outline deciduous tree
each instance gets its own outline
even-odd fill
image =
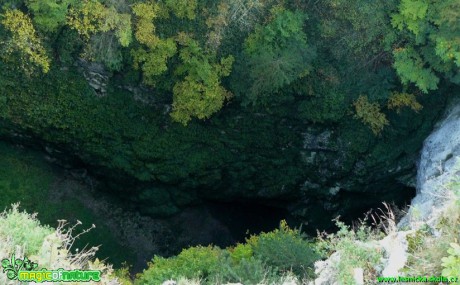
[[[182,34],[179,37],[179,41],[182,47],[180,51],[180,56],[182,63],[176,71],[177,74],[185,76],[183,79],[175,84],[173,90],[173,111],[171,115],[173,119],[185,125],[194,117],[201,119],[209,118],[213,114],[221,109],[225,100],[230,97],[230,93],[221,86],[221,77],[228,76],[230,73],[233,60],[232,56],[221,59],[220,63],[215,61],[215,53],[207,53],[197,44],[199,43],[186,35]]]
[[[69,6],[76,4],[76,0],[27,0],[26,4],[28,8],[33,14],[33,21],[39,29],[45,32],[55,32],[57,29],[65,24]]]
[[[20,64],[26,72],[30,73],[34,71],[36,67],[40,68],[45,73],[49,71],[50,65],[50,60],[42,44],[42,41],[37,34],[29,16],[21,11],[16,9],[14,10],[6,10],[2,17],[1,23],[10,34],[10,36],[4,43],[4,48],[3,55],[7,57],[13,53],[18,53],[21,58]]]
[[[392,20],[393,26],[401,31],[406,32],[407,40],[402,44],[394,48],[393,52],[395,61],[394,66],[404,84],[412,83],[425,93],[431,90],[437,89],[440,77],[443,77],[452,82],[460,84],[460,2],[456,0],[435,1],[423,0],[401,0],[398,9],[398,13],[394,14]]]
[[[136,17],[135,39],[142,45],[138,48],[131,51],[134,58],[134,68],[141,68],[143,72],[143,82],[149,85],[155,85],[155,77],[161,74],[167,70],[167,60],[176,54],[177,48],[173,38],[163,39],[155,34],[156,27],[153,22],[154,19],[158,17],[164,17],[165,13],[164,8],[154,3],[138,3],[133,6],[133,12]]]
[[[271,21],[266,25],[257,27],[254,33],[250,34],[245,43],[244,50],[245,56],[247,60],[243,63],[248,68],[245,68],[249,85],[249,89],[243,96],[243,103],[248,104],[257,104],[267,100],[271,95],[290,83],[306,74],[311,67],[310,63],[314,56],[313,50],[308,46],[305,32],[303,30],[304,23],[307,18],[305,14],[299,11],[291,11],[281,8],[272,10]]]

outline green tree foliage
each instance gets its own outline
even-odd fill
[[[111,32],[106,33],[98,33],[92,36],[85,46],[83,56],[87,59],[93,61],[102,63],[111,71],[120,71],[123,66],[123,56],[121,46],[117,40],[115,34]]]
[[[311,68],[310,63],[313,57],[312,51],[308,46],[305,32],[303,30],[304,23],[307,18],[305,14],[299,11],[291,11],[278,7],[272,10],[271,19],[267,25],[263,26],[257,26],[255,31],[246,39],[244,51],[246,57],[243,64],[246,71],[243,76],[249,78],[249,90],[245,90],[243,101],[244,104],[256,104],[267,100],[268,96],[280,90],[287,85],[306,74]]]
[[[183,250],[180,254],[175,257],[169,258],[163,258],[156,255],[150,264],[149,262],[149,268],[139,275],[135,283],[137,285],[158,285],[169,279],[173,279],[177,280],[181,277],[192,278],[205,278],[217,270],[218,264],[218,260],[221,250],[210,246],[206,247],[202,247],[198,246]]]
[[[322,49],[330,51],[331,55],[338,61],[345,61],[350,64],[339,67],[346,70],[354,69],[355,73],[358,68],[372,67],[372,64],[377,63],[385,58],[385,48],[389,47],[394,39],[395,35],[390,23],[389,13],[396,7],[396,0],[375,1],[359,0],[352,1],[344,0],[327,0],[314,2],[310,9],[319,12],[311,15],[317,19],[320,36],[319,41]]]
[[[77,31],[82,36],[86,43],[83,55],[86,59],[103,63],[110,70],[120,70],[123,64],[123,58],[121,48],[129,46],[132,40],[131,15],[126,11],[120,12],[116,9],[127,10],[123,1],[116,3],[111,3],[108,0],[105,5],[95,0],[86,0],[72,7],[69,12],[67,18],[67,22],[69,26]]]
[[[130,44],[132,40],[131,19],[131,15],[127,14],[118,13],[114,7],[111,7],[106,10],[105,20],[104,18],[104,23],[101,28],[102,32],[114,31],[115,34],[121,46],[126,47]]]
[[[195,11],[197,7],[197,1],[195,0],[166,0],[165,3],[168,8],[179,18],[187,18],[191,20],[195,19],[196,13],[195,15]]]
[[[229,56],[220,60],[220,63],[216,62],[215,53],[206,54],[196,41],[184,34],[179,35],[179,41],[182,46],[180,56],[182,63],[176,71],[177,74],[186,76],[182,80],[175,84],[173,90],[173,111],[171,115],[174,120],[185,125],[194,117],[201,119],[209,118],[213,114],[222,108],[224,101],[230,97],[230,93],[221,86],[221,77],[229,76],[233,62],[233,57]]]
[[[132,8],[133,12],[136,17],[136,21],[135,38],[142,46],[131,51],[134,58],[134,66],[136,69],[141,68],[143,72],[143,83],[154,86],[156,82],[155,77],[163,73],[167,70],[167,60],[173,56],[174,56],[177,50],[176,44],[172,38],[162,39],[155,34],[156,27],[153,23],[154,18],[158,18],[165,17],[165,9],[156,3],[137,3]]]
[[[394,86],[393,82],[396,77],[391,66],[391,45],[395,40],[396,34],[390,22],[390,13],[395,9],[397,0],[374,1],[360,0],[353,1],[341,0],[327,0],[323,1],[308,1],[303,8],[307,11],[316,11],[309,14],[310,18],[309,24],[316,27],[308,29],[315,31],[314,38],[310,41],[315,44],[318,56],[315,62],[314,71],[301,82],[307,87],[298,91],[314,97],[301,104],[305,106],[311,106],[310,110],[302,107],[302,117],[312,117],[316,122],[320,117],[340,119],[339,115],[346,109],[334,103],[342,102],[348,105],[358,98],[359,94],[366,94],[373,100],[384,101]]]
[[[100,30],[104,20],[106,12],[104,5],[99,2],[95,0],[84,0],[76,7],[72,7],[69,11],[67,18],[67,24],[74,29],[77,30],[80,35],[87,39],[93,34]]]
[[[305,240],[299,229],[291,229],[285,221],[281,221],[280,228],[268,233],[262,233],[255,239],[248,241],[253,247],[254,256],[264,261],[269,265],[281,271],[281,272],[291,270],[298,276],[307,276],[313,273],[312,269],[314,263],[319,257],[312,248],[312,243]]]
[[[394,14],[392,18],[392,22],[393,26],[401,31],[406,31],[408,40],[402,45],[396,47],[393,52],[395,61],[394,66],[403,83],[405,84],[412,83],[425,93],[431,90],[437,89],[440,77],[443,76],[452,82],[460,84],[460,25],[457,24],[460,20],[460,2],[456,0],[437,1],[419,0],[401,0],[398,9],[398,13]]]
[[[107,7],[95,0],[86,0],[74,8],[71,8],[68,14],[67,21],[68,25],[78,31],[84,38],[89,39],[94,34],[101,32],[106,32],[113,31],[115,34],[121,46],[127,47],[130,43],[132,39],[131,22],[131,15],[123,13],[119,13],[114,6]]]
[[[100,28],[98,33],[92,35],[85,48],[85,56],[91,60],[104,63],[109,70],[120,70],[123,65],[122,47],[128,47],[132,40],[131,15],[127,13],[120,13],[115,6],[109,6],[106,10],[102,26]]]
[[[391,46],[397,38],[396,32],[391,25],[390,13],[396,8],[398,0],[373,1],[361,0],[352,1],[342,0],[327,0],[323,1],[309,1],[305,8],[316,13],[310,13],[311,22],[317,25],[317,36],[313,41],[317,47],[318,55],[315,65],[315,71],[307,77],[304,84],[309,87],[303,92],[314,97],[301,104],[310,108],[301,108],[303,117],[310,117],[316,121],[321,117],[339,119],[339,115],[347,108],[336,104],[340,102],[347,105],[358,99],[359,94],[366,94],[373,100],[385,101],[394,86],[396,76],[391,66]]]
[[[216,15],[214,15],[206,19],[206,24],[209,30],[207,36],[207,45],[212,48],[217,49],[221,44],[222,39],[228,28],[229,22],[229,6],[226,2],[221,2],[218,6]]]
[[[29,9],[33,14],[33,21],[39,29],[45,32],[55,32],[58,28],[62,26],[66,23],[66,19],[69,6],[76,4],[76,0],[27,0],[26,4]]]
[[[394,66],[403,84],[414,83],[422,92],[426,93],[430,90],[436,90],[439,82],[439,79],[433,71],[433,69],[424,67],[425,63],[421,56],[417,53],[415,49],[410,47],[408,48],[403,48],[394,50],[394,60],[395,58]]]
[[[308,121],[317,122],[327,123],[334,122],[338,122],[342,119],[346,112],[349,105],[345,97],[345,94],[341,92],[335,92],[332,91],[317,97],[310,97],[300,103],[298,107],[300,118],[310,120]]]
[[[20,64],[25,71],[29,73],[34,71],[35,67],[39,67],[44,73],[48,72],[50,67],[50,60],[46,53],[41,40],[37,34],[30,18],[30,17],[19,10],[6,10],[2,17],[1,24],[10,32],[10,36],[4,44],[4,48],[3,53],[4,59],[8,60],[5,56],[7,57],[13,53],[18,53],[21,58]],[[33,66],[29,66],[30,63]]]
[[[6,0],[2,1],[2,8],[5,9],[16,9],[23,5],[24,1],[22,0]]]

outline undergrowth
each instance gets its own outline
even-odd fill
[[[443,207],[443,211],[437,220],[436,226],[431,226],[424,224],[416,231],[407,237],[408,243],[408,250],[409,256],[407,265],[404,269],[404,273],[408,275],[416,275],[422,272],[427,276],[460,277],[460,252],[459,248],[460,226],[460,194],[459,196],[460,185],[457,180],[446,185],[445,199],[446,203]],[[460,284],[459,282],[448,284]]]
[[[326,256],[339,253],[339,257],[333,265],[334,270],[331,279],[336,280],[340,284],[355,284],[355,280],[353,274],[353,269],[358,268],[363,269],[364,275],[364,282],[366,283],[374,281],[377,274],[376,269],[382,256],[381,252],[376,250],[374,242],[383,236],[382,232],[367,225],[367,217],[361,221],[357,227],[353,228],[336,219],[336,224],[339,229],[335,234],[327,234],[323,233],[319,234],[316,246],[319,252]]]
[[[301,233],[299,229],[293,229],[288,226],[285,221],[281,221],[279,229],[273,231],[250,236],[245,242],[225,249],[210,246],[206,247],[193,247],[183,250],[179,255],[169,258],[155,257],[144,272],[137,275],[136,285],[148,285],[161,284],[165,281],[171,279],[177,280],[181,278],[186,278],[192,280],[200,280],[201,284],[222,284],[231,283],[254,284],[281,284],[289,279],[294,282],[313,277],[313,264],[319,257],[314,248],[312,242],[306,239]]]
[[[34,215],[19,211],[19,204],[13,204],[12,208],[0,214],[0,258],[8,258],[14,255],[18,259],[23,259],[26,257],[38,264],[39,269],[44,268],[56,270],[62,268],[69,270],[98,270],[102,271],[100,283],[92,281],[86,284],[113,285],[121,284],[115,275],[111,265],[106,264],[93,257],[98,247],[84,248],[77,252],[73,247],[75,240],[81,235],[90,230],[93,226],[85,230],[79,230],[80,223],[70,226],[62,219],[56,229],[41,225]],[[6,274],[0,274],[0,284],[29,284],[8,279]],[[65,282],[65,284],[72,285],[78,284],[78,282]],[[62,284],[58,282],[53,284]]]

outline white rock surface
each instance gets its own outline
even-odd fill
[[[417,194],[411,203],[411,208],[405,218],[399,223],[399,227],[413,228],[424,223],[433,226],[439,215],[443,210],[443,206],[449,199],[445,185],[451,182],[458,177],[460,154],[460,103],[456,107],[451,108],[444,120],[439,123],[435,129],[425,141],[422,151],[417,174]]]
[[[315,262],[315,273],[317,277],[314,282],[310,282],[309,285],[339,285],[336,280],[335,264],[340,260],[340,252],[335,252],[337,253],[332,254],[329,258],[323,261],[319,261]]]
[[[381,267],[376,268],[380,276],[396,276],[401,275],[400,270],[405,266],[408,256],[407,250],[408,248],[407,235],[415,232],[423,225],[428,225],[434,230],[433,235],[437,237],[435,226],[446,208],[452,194],[445,186],[454,181],[460,181],[460,101],[451,107],[443,118],[436,126],[434,130],[424,142],[418,167],[417,178],[417,196],[411,201],[411,206],[407,214],[398,225],[397,229],[389,233],[386,237],[379,241],[376,250],[382,250],[383,255]],[[328,260],[315,262],[315,272],[317,276],[314,282],[310,282],[309,285],[332,285],[339,284],[334,279],[336,275],[335,266],[341,257],[339,252],[335,252]]]
[[[399,231],[390,234],[380,241],[379,240],[380,245],[383,249],[387,258],[385,261],[385,266],[381,274],[383,276],[398,276],[400,271],[404,266],[406,262],[408,257],[407,252],[408,247],[408,243],[406,238],[408,234],[412,233],[414,231]]]

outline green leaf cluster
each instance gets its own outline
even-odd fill
[[[167,280],[173,279],[177,280],[181,277],[185,277],[191,279],[202,279],[206,278],[217,270],[219,257],[221,250],[210,246],[206,247],[197,246],[185,249],[175,257],[166,258],[155,256],[149,266],[142,274],[139,274],[135,284],[139,285],[143,284],[148,285],[154,285],[161,284]]]
[[[422,92],[426,93],[430,90],[436,90],[439,82],[439,78],[435,74],[431,68],[424,68],[424,62],[419,54],[412,48],[404,48],[402,49],[396,49],[393,53],[395,59],[394,66],[403,84],[414,83]]]
[[[197,7],[197,0],[166,0],[165,3],[166,7],[167,7],[179,18],[186,18],[191,20],[195,19],[196,15],[195,11]]]
[[[84,0],[76,7],[72,7],[69,11],[67,18],[67,24],[74,29],[77,30],[80,35],[88,39],[92,35],[98,32],[101,28],[105,19],[107,11],[103,4],[96,0]]]
[[[143,82],[149,85],[155,86],[157,76],[163,73],[167,70],[167,60],[176,54],[177,48],[175,42],[172,38],[162,39],[155,34],[156,27],[153,23],[153,19],[164,17],[165,12],[161,6],[155,3],[136,3],[132,8],[134,14],[136,18],[135,38],[142,46],[136,49],[130,50],[134,60],[134,66],[136,69],[141,68],[143,72]]]
[[[206,54],[199,45],[198,42],[185,35],[180,35],[180,41],[182,47],[180,51],[180,57],[182,64],[177,68],[176,73],[185,77],[174,85],[173,92],[173,109],[171,116],[174,120],[185,125],[194,117],[201,119],[206,119],[221,109],[225,101],[230,98],[230,93],[221,86],[221,78],[229,75],[233,62],[233,57],[229,56],[217,62],[213,53]]]
[[[74,5],[78,2],[75,0],[26,0],[26,4],[28,8],[33,14],[33,20],[39,29],[46,33],[51,32],[55,32],[61,27],[66,24],[67,19],[67,15],[69,7]]]
[[[32,73],[37,66],[39,68],[45,73],[49,71],[50,65],[50,60],[47,54],[40,38],[37,34],[30,18],[28,15],[19,10],[6,10],[2,17],[1,24],[10,32],[10,36],[4,44],[3,56],[4,57],[16,52],[19,53],[21,60],[20,65],[22,65],[23,69],[29,73]],[[10,60],[7,57],[6,60]],[[31,63],[31,68],[29,65]]]
[[[24,212],[20,212],[17,204],[13,208],[0,214],[0,236],[10,238],[11,247],[22,246],[26,245],[24,254],[30,255],[36,254],[40,249],[43,241],[46,236],[50,235],[54,231],[49,227],[40,225],[40,222],[31,215]]]
[[[393,26],[401,31],[408,31],[406,43],[393,48],[394,60],[394,65],[401,79],[404,84],[413,83],[421,90],[426,93],[430,90],[437,89],[441,76],[443,76],[452,82],[456,83],[460,83],[460,29],[458,22],[460,19],[460,3],[455,0],[438,1],[418,0],[401,0],[398,9],[398,13],[393,14],[392,19]]]
[[[460,246],[456,243],[452,243],[451,242],[450,247],[446,252],[450,255],[449,256],[442,258],[442,264],[443,268],[442,272],[442,276],[451,277],[456,277],[460,276]]]
[[[307,240],[305,238],[298,229],[291,229],[285,221],[281,221],[280,228],[268,233],[263,233],[259,235],[257,239],[248,240],[253,248],[254,257],[265,261],[267,265],[271,266],[282,272],[292,271],[298,276],[304,277],[313,275],[313,264],[320,257],[314,250],[312,244]]]
[[[272,94],[282,90],[282,88],[308,73],[311,67],[310,63],[314,56],[313,50],[308,46],[306,34],[303,30],[307,15],[300,11],[292,11],[281,8],[272,10],[271,18],[267,25],[258,25],[253,33],[249,35],[245,42],[244,47],[245,58],[242,69],[246,79],[242,79],[248,83],[247,90],[240,91],[244,104],[257,104],[266,102]]]

